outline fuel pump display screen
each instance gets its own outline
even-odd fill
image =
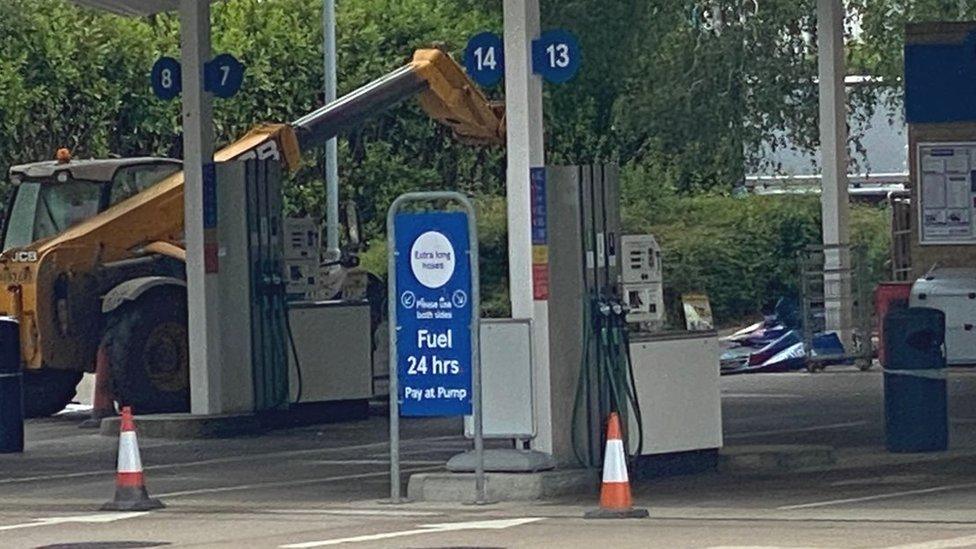
[[[919,217],[920,243],[925,244],[965,244],[976,243],[976,178],[976,143],[920,143],[918,147],[918,161],[916,181],[919,191]]]
[[[401,416],[456,416],[472,414],[472,272],[470,264],[469,220],[466,214],[457,212],[433,212],[429,213],[401,213],[396,215],[396,280],[397,318],[396,335],[398,394]]]

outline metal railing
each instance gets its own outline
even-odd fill
[[[848,364],[853,363],[863,370],[871,368],[873,358],[872,335],[872,321],[873,302],[867,265],[867,249],[862,246],[851,247],[846,245],[833,246],[811,245],[799,256],[799,284],[801,307],[801,329],[807,369],[812,372],[823,370],[827,365]],[[840,307],[844,306],[845,284],[850,283],[850,314],[840,314],[841,326],[831,326],[830,332],[836,333],[843,344],[843,352],[819,352],[815,350],[814,340],[827,334],[827,310],[829,301],[840,301]],[[825,263],[826,254],[832,251],[836,253],[850,253],[850,268],[826,268]],[[828,295],[827,278],[834,278],[839,290],[839,295]]]

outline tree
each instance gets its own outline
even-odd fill
[[[149,99],[147,92],[146,67],[151,66],[153,53],[160,50],[175,30],[171,25],[101,16],[77,9],[58,0],[9,0],[0,4],[0,81],[0,168],[4,174],[11,164],[52,158],[57,147],[69,147],[78,156],[105,156],[111,153],[158,152],[169,149],[166,143],[177,128],[178,118],[176,111]]]
[[[883,79],[889,86],[900,89],[900,83],[904,75],[904,57],[905,27],[907,23],[930,21],[971,21],[976,19],[976,3],[966,0],[847,0],[853,22],[860,31],[852,46],[852,64],[860,70]]]
[[[791,2],[762,2],[755,0],[604,2],[590,0],[544,3],[548,25],[567,26],[581,35],[584,49],[584,67],[579,79],[571,85],[550,88],[548,127],[552,158],[559,160],[616,160],[625,166],[642,164],[657,179],[653,184],[670,185],[684,191],[712,188],[727,189],[743,179],[746,170],[763,162],[764,147],[797,146],[808,151],[818,148],[816,1],[810,0]],[[851,89],[852,117],[871,117],[877,94],[871,88]],[[857,58],[852,54],[853,71],[876,75],[876,67],[854,62]],[[859,12],[852,11],[848,20],[849,40],[853,40]],[[890,19],[883,10],[877,17],[888,25]],[[857,147],[861,136],[855,132],[850,138]]]
[[[172,13],[134,20],[82,9],[64,0],[5,0],[0,8],[0,110],[0,170],[5,174],[10,165],[52,158],[57,147],[68,146],[77,157],[153,155],[181,156],[179,102],[161,102],[150,93],[148,75],[153,62],[161,55],[178,55],[178,21]],[[218,145],[227,144],[258,122],[290,122],[322,104],[321,0],[229,0],[213,4],[214,52],[231,52],[246,64],[245,86],[235,99],[215,101],[215,122]],[[421,188],[461,188],[478,191],[499,191],[500,152],[473,149],[453,142],[449,132],[432,123],[411,103],[380,116],[344,139],[340,157],[344,196],[358,199],[366,208],[367,219],[383,219],[379,214],[401,190]],[[438,44],[458,54],[470,34],[498,26],[493,11],[480,9],[477,0],[443,0],[432,6],[424,0],[351,0],[338,3],[339,93],[345,93],[407,62],[415,48]],[[325,207],[319,154],[306,155],[309,165],[288,187],[289,207],[319,215]]]

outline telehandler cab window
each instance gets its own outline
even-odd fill
[[[159,182],[180,170],[180,166],[172,163],[156,164],[130,166],[119,169],[113,178],[111,187],[110,204],[113,205],[134,195]]]
[[[3,250],[25,246],[40,239],[56,235],[77,223],[95,215],[100,212],[103,193],[103,184],[89,182],[74,182],[62,183],[27,181],[17,186],[7,225]]]
[[[70,180],[66,182],[56,182],[52,180],[29,180],[17,185],[6,228],[3,250],[25,246],[41,239],[53,236],[80,222],[96,215],[105,209],[161,181],[179,170],[181,165],[172,162],[164,163],[155,162],[127,166],[118,169],[110,181]]]

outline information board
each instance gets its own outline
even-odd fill
[[[396,292],[392,299],[396,299],[396,341],[398,388],[397,395],[401,416],[458,416],[472,414],[472,277],[468,215],[460,212],[427,212],[423,213],[398,213],[395,217],[395,246]]]
[[[918,190],[920,244],[963,244],[976,243],[976,156],[976,143],[919,143],[917,153],[916,183]]]
[[[532,235],[532,263],[533,299],[537,301],[549,300],[550,291],[547,200],[546,168],[531,168],[530,173],[530,188]]]

